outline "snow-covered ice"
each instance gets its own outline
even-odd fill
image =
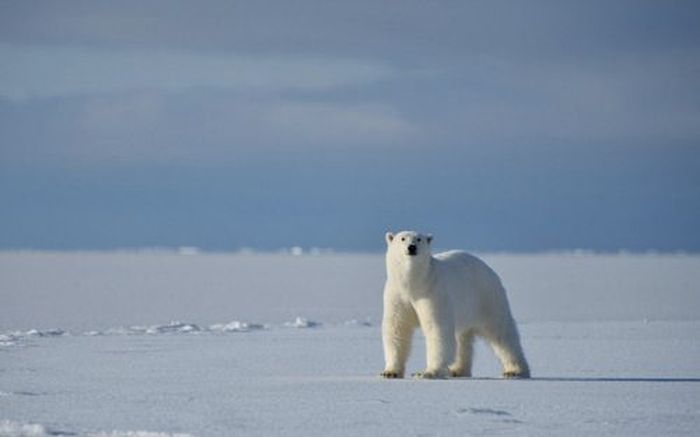
[[[46,428],[39,424],[19,423],[7,420],[2,420],[0,423],[0,435],[4,436],[31,437],[35,436],[38,437],[48,436]]]
[[[294,321],[285,323],[285,326],[296,328],[312,328],[320,326],[320,323],[315,321],[309,320],[305,318],[301,317],[297,317]]]
[[[0,436],[9,437],[38,437],[61,436],[68,436],[75,435],[75,433],[48,428],[40,424],[26,423],[22,423],[6,420],[0,421]],[[89,437],[192,437],[188,434],[178,433],[174,434],[145,431],[103,431],[99,432],[86,434]]]
[[[694,435],[700,425],[700,257],[685,255],[596,255],[592,254],[484,255],[504,279],[534,376],[531,380],[500,380],[497,361],[482,343],[478,345],[473,378],[441,381],[404,380],[390,381],[377,377],[383,366],[379,323],[384,269],[382,255],[321,254],[292,256],[288,254],[118,253],[52,253],[0,252],[0,436],[40,436],[71,435],[104,437],[358,435]],[[422,337],[417,334],[408,372],[421,370],[424,363]]]
[[[227,332],[247,332],[253,330],[263,329],[266,327],[264,325],[260,324],[243,322],[239,321],[232,321],[227,323],[210,325],[209,329],[210,331],[226,333]]]

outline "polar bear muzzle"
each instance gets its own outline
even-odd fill
[[[416,245],[414,244],[410,244],[407,248],[407,252],[409,256],[413,256],[417,255],[418,251],[418,249]]]

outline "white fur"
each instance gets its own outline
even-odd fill
[[[482,337],[490,344],[503,367],[503,376],[527,378],[531,374],[520,344],[518,331],[511,313],[504,288],[497,274],[481,260],[465,252],[451,251],[432,255],[430,249],[432,236],[409,231],[396,234],[386,233],[387,249],[386,257],[387,277],[384,292],[384,310],[382,330],[386,367],[382,375],[389,378],[403,378],[414,329],[420,327],[423,331],[426,343],[427,368],[420,376],[427,378],[441,378],[449,376],[471,376],[473,342],[476,336]],[[409,255],[409,245],[416,245],[416,255]]]

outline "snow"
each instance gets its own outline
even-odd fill
[[[42,425],[36,424],[26,424],[18,423],[6,420],[0,421],[0,435],[10,437],[42,437],[47,435],[46,429]]]
[[[210,331],[226,333],[229,332],[247,332],[252,330],[265,329],[265,326],[261,324],[243,322],[239,321],[233,321],[223,324],[215,324],[210,326],[209,329]]]
[[[302,317],[297,317],[294,321],[285,323],[285,326],[302,329],[305,328],[312,328],[320,326],[319,322],[312,321]]]
[[[101,432],[95,433],[88,435],[91,437],[188,437],[191,435],[181,433],[171,434],[158,432],[140,431],[112,431],[110,432]]]
[[[382,255],[292,254],[120,253],[54,253],[0,252],[0,436],[43,436],[66,435],[124,437],[255,435],[267,436],[448,435],[693,435],[700,425],[700,257],[688,255],[488,254],[483,257],[499,272],[506,284],[534,377],[530,380],[502,380],[494,355],[481,343],[477,346],[474,378],[432,381],[410,379],[391,381],[377,377],[383,365],[379,323],[384,268]],[[424,342],[417,334],[408,372],[422,371]]]
[[[49,429],[40,424],[22,423],[6,420],[0,421],[0,436],[9,437],[33,437],[66,436],[75,435],[74,433],[57,430]],[[188,434],[184,434],[180,433],[172,434],[158,432],[140,431],[112,431],[108,432],[103,431],[99,432],[86,434],[89,437],[192,437]]]

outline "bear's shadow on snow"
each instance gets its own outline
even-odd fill
[[[575,382],[579,383],[592,382],[604,382],[635,383],[700,383],[700,378],[663,377],[558,377],[532,377],[528,379],[521,379],[518,381],[531,382]],[[503,378],[489,377],[472,377],[468,378],[453,378],[460,379],[482,381],[495,381],[504,380]]]

